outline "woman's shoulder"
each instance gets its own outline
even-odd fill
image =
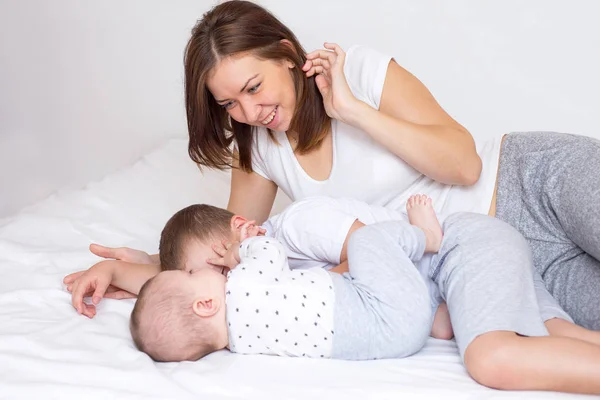
[[[344,69],[344,74],[351,90],[355,97],[378,109],[384,82],[389,63],[392,57],[387,54],[368,46],[362,45],[355,45],[347,48]]]

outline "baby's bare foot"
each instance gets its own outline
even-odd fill
[[[420,228],[425,232],[426,239],[425,253],[433,253],[439,251],[443,236],[443,232],[432,205],[432,199],[425,195],[413,195],[408,200],[406,206],[409,220],[411,224]]]

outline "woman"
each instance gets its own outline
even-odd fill
[[[506,136],[500,153],[502,139],[498,138],[477,151],[471,134],[443,110],[422,83],[388,57],[368,48],[354,46],[345,53],[338,45],[325,43],[326,49],[306,54],[292,32],[264,9],[252,3],[239,1],[221,4],[206,14],[194,29],[186,51],[186,104],[190,137],[189,154],[200,165],[218,169],[233,166],[231,192],[228,207],[231,211],[261,222],[268,218],[278,187],[295,201],[315,194],[354,198],[399,209],[411,193],[425,193],[432,197],[440,212],[472,211],[496,215],[517,228],[528,240],[533,250],[535,266],[556,298],[577,323],[592,329],[600,329],[600,224],[598,209],[600,202],[600,175],[588,172],[600,170],[600,142],[589,138],[551,133],[510,134]]]
[[[399,209],[411,193],[425,193],[434,199],[439,212],[471,211],[498,216],[518,229],[532,246],[536,269],[542,274],[549,289],[576,322],[589,328],[600,329],[600,242],[600,223],[597,211],[600,200],[600,176],[588,173],[600,169],[600,142],[589,138],[551,133],[508,134],[477,149],[470,133],[450,117],[438,104],[422,83],[390,58],[366,47],[353,47],[346,54],[338,45],[325,43],[326,49],[306,54],[293,33],[267,11],[251,2],[231,1],[215,7],[195,26],[185,54],[186,104],[190,138],[189,154],[201,166],[224,169],[233,166],[229,210],[262,223],[270,212],[278,187],[295,201],[315,194],[354,198]],[[484,361],[491,358],[510,372],[511,364],[502,364],[502,349],[521,354],[526,351],[551,354],[556,365],[574,355],[589,372],[599,369],[592,356],[599,355],[600,346],[583,341],[561,337],[561,325],[552,328],[553,338],[523,338],[512,332],[493,332],[476,337],[465,354],[466,367],[476,380],[494,387],[516,389],[539,389],[594,392],[599,389],[579,380],[577,374],[549,372],[539,380],[496,382],[497,371]],[[146,258],[145,254],[127,249],[95,248],[97,255],[121,259]]]
[[[410,194],[424,193],[433,198],[439,212],[472,211],[494,215],[516,227],[528,239],[534,254],[534,263],[550,291],[577,323],[600,331],[600,174],[589,171],[600,171],[600,142],[591,138],[547,132],[510,134],[490,141],[476,150],[472,135],[442,109],[422,83],[389,57],[364,47],[351,48],[347,54],[336,44],[325,44],[326,49],[305,54],[294,34],[265,10],[251,3],[233,2],[220,5],[205,15],[195,28],[186,51],[186,104],[190,137],[189,154],[197,164],[213,168],[233,167],[229,210],[262,223],[269,215],[278,187],[294,200],[317,194],[361,199],[370,203],[401,209]]]

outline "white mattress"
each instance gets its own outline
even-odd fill
[[[0,399],[101,399],[120,398],[161,399],[176,398],[235,399],[398,398],[417,399],[563,399],[583,396],[548,393],[502,392],[481,387],[469,378],[460,361],[454,342],[431,339],[420,353],[408,359],[361,362],[353,362],[236,355],[223,351],[196,362],[156,364],[134,348],[128,329],[128,318],[134,300],[103,300],[93,321],[76,314],[70,303],[70,296],[61,284],[64,274],[91,266],[98,259],[86,250],[90,242],[108,245],[125,245],[156,253],[160,229],[172,213],[188,204],[202,202],[225,206],[228,195],[228,174],[208,172],[203,177],[187,156],[186,141],[173,140],[133,165],[81,190],[60,192],[10,218],[0,219]]]

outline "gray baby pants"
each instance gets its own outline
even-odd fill
[[[569,316],[561,309],[543,286],[534,287],[534,280],[540,277],[534,277],[531,252],[527,241],[513,227],[498,219],[484,215],[472,213],[456,213],[449,216],[443,223],[444,236],[440,250],[431,260],[430,276],[439,287],[443,299],[447,302],[458,348],[462,358],[469,344],[479,335],[493,331],[511,331],[526,336],[548,336],[544,321],[553,318],[560,318],[570,320]]]
[[[432,317],[429,293],[424,281],[414,264],[423,257],[425,245],[425,236],[422,230],[403,221],[389,221],[365,226],[353,233],[348,244],[348,254],[349,272],[342,275],[332,273],[335,294],[334,323],[335,334],[332,351],[332,358],[358,360],[406,357],[419,351],[425,345],[431,329]]]
[[[534,267],[541,276],[549,291],[576,323],[590,329],[600,330],[600,141],[589,137],[550,132],[529,132],[507,134],[502,147],[499,168],[496,216],[512,225],[524,235],[532,250]]]

